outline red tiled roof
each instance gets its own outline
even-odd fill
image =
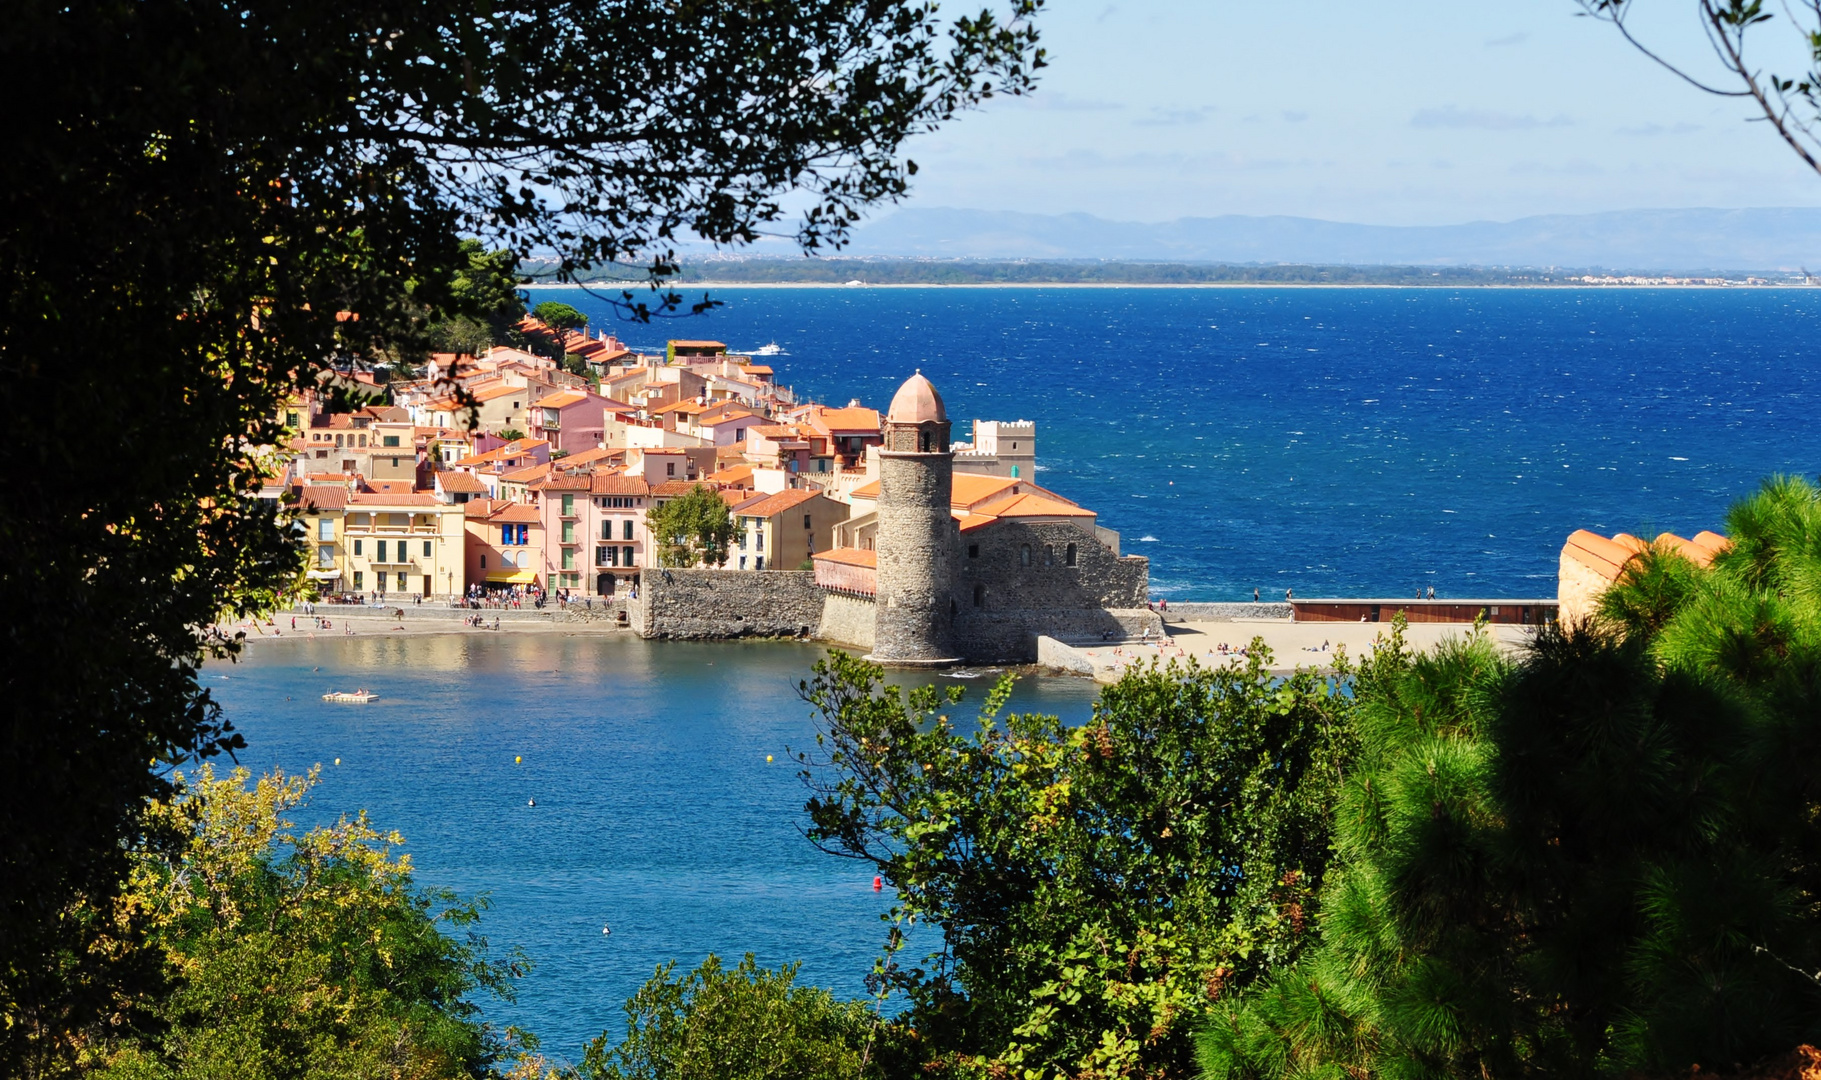
[[[534,524],[541,524],[542,518],[538,508],[529,504],[519,503],[496,503],[495,508],[488,516],[490,521],[499,522]]]
[[[788,489],[771,495],[763,495],[749,499],[733,508],[734,513],[744,516],[769,517],[785,512],[817,497],[819,493],[798,489]]]
[[[486,492],[487,488],[479,479],[468,473],[457,471],[444,471],[435,474],[436,482],[444,492],[477,494]]]
[[[591,478],[591,493],[596,495],[645,496],[651,494],[651,489],[645,480],[639,477],[620,476],[607,473],[595,473]]]
[[[839,564],[877,568],[877,551],[869,549],[836,548],[812,555],[813,560]]]

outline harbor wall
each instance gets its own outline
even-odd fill
[[[840,593],[828,592],[825,597],[821,620],[817,632],[817,637],[829,642],[854,648],[863,653],[871,652],[874,645],[876,603],[870,598]]]
[[[1151,638],[1163,637],[1163,624],[1157,613],[1146,608],[1109,609],[1097,608],[1023,608],[970,612],[965,608],[957,622],[957,640],[967,661],[979,663],[1039,663],[1039,639],[1046,636],[1060,642],[1087,645],[1138,638],[1148,630]]]
[[[1225,621],[1249,619],[1286,620],[1293,619],[1293,604],[1284,602],[1171,602],[1163,615],[1166,622],[1197,621]]]
[[[644,638],[707,639],[746,637],[808,637],[815,633],[823,618],[824,593],[815,583],[813,571],[740,571],[671,568],[645,570],[641,576],[640,596],[629,604],[632,628]]]

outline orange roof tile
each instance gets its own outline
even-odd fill
[[[651,494],[651,487],[640,477],[619,476],[608,473],[595,473],[591,478],[591,493],[598,495],[624,495],[645,496]]]
[[[487,488],[480,480],[471,474],[457,471],[444,471],[435,474],[435,481],[443,491],[451,493],[467,493],[472,494],[485,492]]]
[[[512,502],[506,503],[495,502],[495,509],[488,515],[490,521],[531,524],[541,523],[542,518],[538,508],[529,504]]]
[[[812,555],[813,560],[840,564],[876,568],[877,564],[877,553],[873,549],[835,548]]]
[[[848,407],[837,409],[824,409],[810,417],[810,422],[831,434],[838,431],[857,432],[878,432],[882,428],[878,411],[868,408]]]
[[[1096,517],[1095,513],[1070,502],[1031,493],[1014,494],[1008,498],[976,505],[972,510],[976,513],[999,517]]]
[[[389,494],[362,492],[356,492],[348,498],[351,505],[377,506],[439,506],[444,504],[433,494]]]
[[[562,408],[585,401],[591,395],[585,391],[571,389],[557,392],[540,399],[534,403],[534,407],[549,408]]]
[[[819,493],[798,489],[789,489],[770,495],[761,495],[746,500],[733,508],[734,513],[745,516],[762,517],[770,517],[790,510],[817,497]]]

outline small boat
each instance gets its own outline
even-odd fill
[[[750,355],[755,356],[773,356],[784,355],[784,351],[778,343],[774,341],[762,347],[752,350]]]
[[[321,697],[325,702],[366,704],[375,699],[378,695],[370,691],[362,689],[352,692],[334,692],[326,693]]]

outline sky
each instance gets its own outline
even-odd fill
[[[1050,213],[1084,212],[1115,220],[1162,221],[1188,216],[1280,214],[1373,224],[1422,225],[1641,208],[1821,206],[1821,181],[1739,103],[1702,94],[1633,51],[1611,27],[1581,16],[1573,0],[1052,0],[1039,22],[1051,63],[1030,99],[1000,99],[907,146],[920,169],[909,205]],[[1708,60],[1691,0],[1635,0],[1634,26],[1656,48],[1699,69]],[[1781,22],[1763,40],[1787,48],[1790,34]],[[1791,72],[1790,56],[1766,52],[1771,67]]]

